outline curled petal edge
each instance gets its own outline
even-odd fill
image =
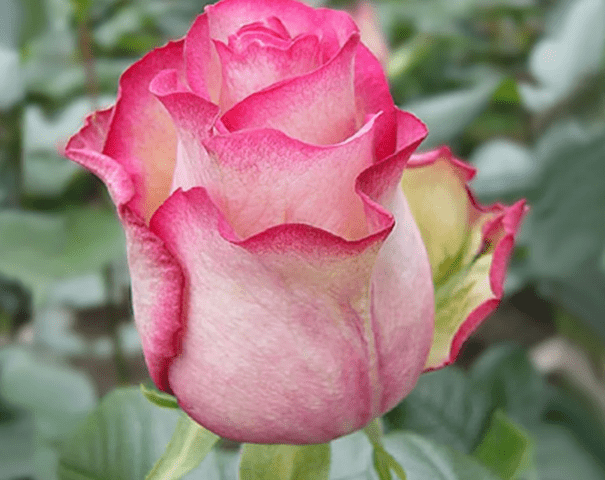
[[[476,169],[455,157],[447,146],[424,153],[412,156],[406,167],[406,171],[440,168],[439,164],[455,174],[460,182],[443,182],[443,186],[451,189],[450,193],[452,198],[464,196],[467,207],[468,236],[466,245],[460,253],[460,264],[458,270],[448,279],[435,282],[436,298],[439,298],[439,289],[447,288],[446,294],[442,296],[443,303],[437,305],[434,342],[424,371],[430,371],[442,368],[454,362],[463,344],[484,319],[495,310],[501,301],[507,265],[514,246],[515,237],[528,210],[525,200],[521,200],[510,206],[499,204],[484,206],[479,203],[468,184],[475,175]],[[473,288],[489,287],[479,291],[479,298],[466,298],[462,301],[471,301],[473,305],[466,303],[459,307],[452,307],[453,303],[460,299],[456,296],[467,286],[469,295],[478,293]],[[438,320],[441,308],[449,318],[456,317],[452,312],[459,313],[453,324],[446,325],[446,332],[439,332],[440,324]],[[414,198],[413,186],[404,183],[404,191],[414,210],[414,202],[422,202],[421,198]],[[415,216],[421,231],[430,229],[430,225],[421,224],[428,221],[425,210],[422,216],[416,216],[416,209]],[[435,227],[440,225],[439,219],[435,218]],[[430,256],[431,248],[427,248]],[[435,207],[434,212],[440,211]]]
[[[168,381],[168,366],[179,350],[179,340],[182,323],[181,316],[183,277],[180,266],[165,246],[163,241],[148,229],[144,220],[132,204],[136,197],[135,182],[122,164],[110,157],[101,153],[107,134],[109,119],[113,112],[113,107],[107,110],[96,112],[89,116],[81,130],[71,138],[67,145],[65,153],[67,157],[91,171],[104,182],[114,203],[126,234],[126,243],[131,274],[138,277],[132,282],[133,294],[133,307],[135,311],[135,321],[140,332],[146,361],[150,375],[160,390],[172,393]],[[144,322],[148,319],[155,323]]]

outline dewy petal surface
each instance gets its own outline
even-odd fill
[[[252,94],[236,105],[222,116],[222,120],[230,131],[234,131],[251,128],[272,128],[277,129],[296,139],[313,144],[331,144],[340,142],[353,135],[360,125],[360,120],[356,106],[354,76],[354,63],[359,37],[354,33],[335,57],[320,68],[308,74],[287,80],[265,90]]]
[[[523,200],[509,207],[498,204],[485,207],[478,204],[467,184],[474,177],[475,169],[455,158],[448,148],[444,148],[413,156],[404,174],[402,184],[427,248],[432,268],[436,299],[435,334],[433,344],[426,366],[430,370],[443,367],[455,359],[464,341],[472,332],[498,305],[502,296],[507,263],[514,243],[514,237],[527,210]]]

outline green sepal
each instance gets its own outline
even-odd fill
[[[164,392],[159,391],[151,388],[147,388],[144,384],[141,384],[140,387],[142,393],[147,400],[153,404],[160,407],[165,408],[178,409],[180,408],[177,401],[175,397]]]
[[[173,435],[165,451],[155,464],[152,469],[145,478],[145,480],[176,480],[181,478],[199,465],[208,454],[220,437],[202,427],[186,415],[184,413],[179,419]]]
[[[472,454],[489,468],[505,480],[515,480],[526,477],[526,473],[534,467],[534,453],[533,444],[527,433],[520,427],[508,419],[506,415],[500,410],[496,410],[492,418],[489,429],[481,442]]]
[[[387,452],[382,443],[382,427],[379,419],[376,419],[363,429],[373,447],[373,464],[380,480],[392,480],[391,471],[395,473],[400,480],[406,480],[406,475],[403,468],[392,455]]]

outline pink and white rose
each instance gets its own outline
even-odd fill
[[[182,408],[197,422],[223,437],[254,443],[321,443],[359,429],[394,406],[411,391],[422,371],[449,363],[459,342],[493,306],[473,308],[471,326],[465,315],[447,324],[453,335],[434,334],[435,300],[434,275],[421,234],[431,230],[430,217],[432,197],[428,190],[415,221],[406,196],[413,196],[418,182],[406,182],[405,195],[400,183],[408,160],[428,132],[420,120],[395,107],[380,63],[361,42],[358,29],[348,13],[313,8],[293,0],[224,0],[208,8],[195,21],[185,38],[150,52],[122,74],[115,106],[92,114],[66,147],[66,155],[98,175],[108,187],[126,233],[135,317],[151,378],[161,390],[174,394]],[[480,254],[489,238],[495,266],[487,276],[497,288],[483,293],[499,300],[505,263],[521,214],[499,207],[479,219],[473,209],[451,228],[461,235],[480,229],[472,245]],[[445,177],[442,194],[461,185]],[[454,167],[454,177],[462,180],[465,167]],[[460,325],[466,333],[455,336]]]

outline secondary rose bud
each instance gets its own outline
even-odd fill
[[[122,74],[115,106],[93,114],[66,147],[66,155],[94,172],[106,183],[126,232],[135,316],[150,374],[158,387],[175,395],[183,409],[196,421],[225,438],[258,443],[322,443],[360,428],[396,405],[412,389],[427,363],[434,332],[434,289],[427,251],[400,185],[405,164],[427,133],[421,121],[394,106],[381,65],[361,42],[358,29],[348,13],[315,8],[290,0],[223,0],[197,18],[185,38],[152,51]]]

